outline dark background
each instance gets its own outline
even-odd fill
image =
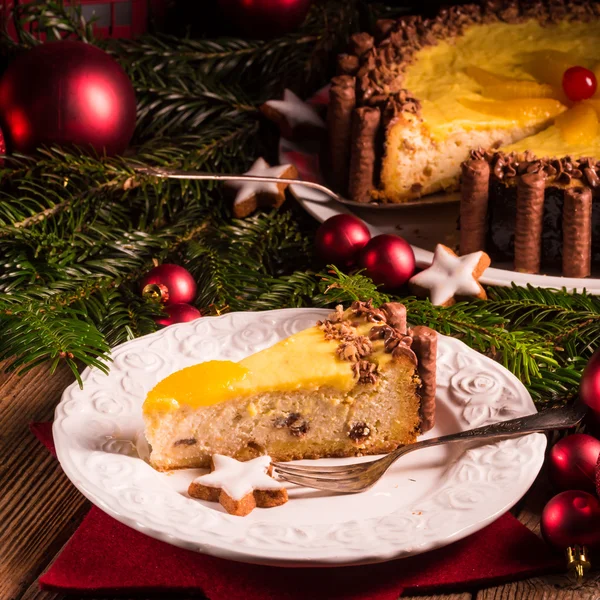
[[[227,21],[220,12],[217,3],[213,0],[208,1],[172,0],[169,5],[164,22],[160,28],[163,32],[179,36],[188,34],[194,37],[206,37],[234,36],[238,34]],[[442,2],[434,0],[411,1],[388,0],[384,2],[376,2],[368,0],[363,0],[364,4],[383,4],[405,9],[407,14],[421,14],[428,16],[435,14],[441,7],[454,4],[460,4],[465,2],[450,1]],[[316,4],[321,0],[312,0]]]

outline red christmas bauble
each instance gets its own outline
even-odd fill
[[[580,398],[588,407],[600,414],[600,350],[597,350],[590,359],[582,375],[579,394]]]
[[[86,150],[93,148],[97,153],[111,155],[122,153],[128,146],[134,132],[136,116],[136,101],[133,86],[126,73],[112,57],[97,47],[77,41],[58,41],[39,45],[17,57],[9,66],[0,80],[0,126],[4,134],[8,152],[30,153],[42,145],[74,145]]]
[[[359,252],[367,243],[371,237],[369,230],[363,221],[353,215],[345,214],[340,214],[329,218],[318,228],[315,239],[315,243],[318,256],[321,261],[338,266],[348,266],[356,262]]]
[[[157,324],[165,326],[192,321],[202,316],[201,312],[194,307],[186,303],[176,303],[178,304],[173,304],[163,307],[168,316],[155,319]]]
[[[258,38],[270,38],[277,37],[296,30],[300,26],[307,16],[312,0],[219,0],[218,4],[224,16],[232,21],[237,29],[249,37]]]
[[[554,445],[549,454],[549,475],[555,486],[562,490],[583,490],[591,492],[595,492],[595,473],[596,465],[600,456],[600,440],[585,434],[574,434],[561,439]]]
[[[564,92],[570,100],[576,102],[591,98],[595,94],[597,87],[597,80],[593,71],[581,66],[575,66],[566,70],[563,75],[562,84]]]
[[[377,284],[381,284],[388,289],[395,289],[406,283],[414,273],[415,267],[415,260],[414,253],[410,245],[401,237],[389,234],[383,234],[373,238],[365,245],[360,254],[359,259],[360,266],[365,269],[365,274]]]
[[[558,494],[548,502],[543,511],[541,518],[541,529],[545,539],[550,543],[558,548],[564,548],[574,545],[582,545],[593,547],[600,545],[600,501],[594,496],[584,491],[570,490]]]
[[[178,265],[172,264],[162,264],[154,268],[141,279],[140,288],[144,296],[153,297],[168,305],[193,302],[196,294],[196,283],[190,273],[184,268]]]

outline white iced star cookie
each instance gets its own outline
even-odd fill
[[[289,184],[284,182],[280,183],[251,182],[243,181],[226,183],[228,187],[237,190],[233,206],[234,215],[239,218],[247,217],[260,207],[277,208],[285,201],[285,190]],[[271,167],[263,158],[258,158],[249,170],[244,175],[264,176],[288,179],[297,177],[297,171],[295,167],[289,164]]]
[[[316,110],[309,104],[303,101],[289,89],[285,89],[283,100],[269,100],[260,107],[261,112],[270,120],[277,125],[282,136],[287,139],[312,138],[320,136],[325,131],[325,123]]]
[[[490,257],[484,252],[477,252],[460,257],[449,248],[441,244],[437,244],[431,266],[409,279],[409,286],[414,293],[419,296],[429,297],[432,304],[440,306],[450,306],[456,302],[456,297],[474,297],[482,299],[487,299],[485,291],[477,280],[490,265]]]
[[[238,516],[244,516],[248,514],[256,507],[267,508],[281,505],[288,501],[287,490],[281,484],[270,476],[272,469],[270,456],[262,456],[245,462],[241,462],[223,455],[215,454],[212,458],[213,468],[211,473],[197,478],[190,484],[188,492],[191,497],[204,500],[218,502],[223,506],[228,513]]]

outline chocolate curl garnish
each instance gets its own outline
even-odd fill
[[[428,431],[435,425],[436,364],[437,360],[437,333],[433,330],[424,326],[418,326],[412,329],[413,342],[411,347],[418,359],[418,373],[421,380],[421,386],[418,393],[421,401],[420,405],[421,433]]]
[[[338,75],[356,75],[359,69],[360,64],[357,56],[349,54],[340,54],[337,58],[337,69]]]
[[[350,40],[351,48],[351,53],[355,55],[360,57],[368,51],[372,49],[374,45],[374,38],[369,34],[365,32],[357,33],[351,36]]]
[[[397,22],[393,19],[380,19],[375,22],[375,27],[376,39],[381,40],[389,34],[393,29]]]
[[[374,187],[374,182],[376,155],[376,139],[381,117],[379,108],[373,107],[360,107],[353,110],[352,123],[352,136],[349,181],[348,185],[350,198],[355,201],[366,203],[371,200],[371,192]]]
[[[336,189],[343,194],[347,194],[352,128],[352,114],[356,104],[355,85],[355,78],[347,75],[333,77],[330,92],[330,101],[328,109],[328,126],[330,161],[332,181]]]
[[[489,194],[490,167],[487,161],[482,159],[465,162],[462,166],[462,180],[460,214],[460,253],[463,255],[483,250],[485,246],[486,223]]]
[[[562,275],[568,277],[588,277],[591,272],[592,209],[592,194],[589,188],[569,188],[564,191],[563,220],[563,252]]]
[[[381,308],[385,315],[387,324],[401,333],[405,335],[407,332],[407,313],[406,308],[403,304],[396,302],[392,303],[384,303]]]
[[[524,273],[538,273],[540,269],[541,255],[541,236],[542,232],[545,185],[545,173],[541,171],[523,174],[519,179],[517,187],[517,200],[515,230],[515,270]]]

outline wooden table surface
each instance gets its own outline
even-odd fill
[[[70,483],[56,461],[28,430],[28,423],[35,421],[49,421],[64,389],[73,382],[73,376],[66,368],[60,369],[52,376],[44,366],[22,376],[0,373],[0,600],[61,600],[65,596],[39,591],[37,579],[49,566],[76,529],[91,505]],[[600,573],[589,578],[584,584],[571,584],[565,576],[532,579],[469,593],[419,597],[429,600],[600,600]],[[539,516],[541,508],[548,497],[547,485],[542,474],[518,509],[518,518],[533,530],[539,533]],[[188,594],[179,598],[190,598]]]

